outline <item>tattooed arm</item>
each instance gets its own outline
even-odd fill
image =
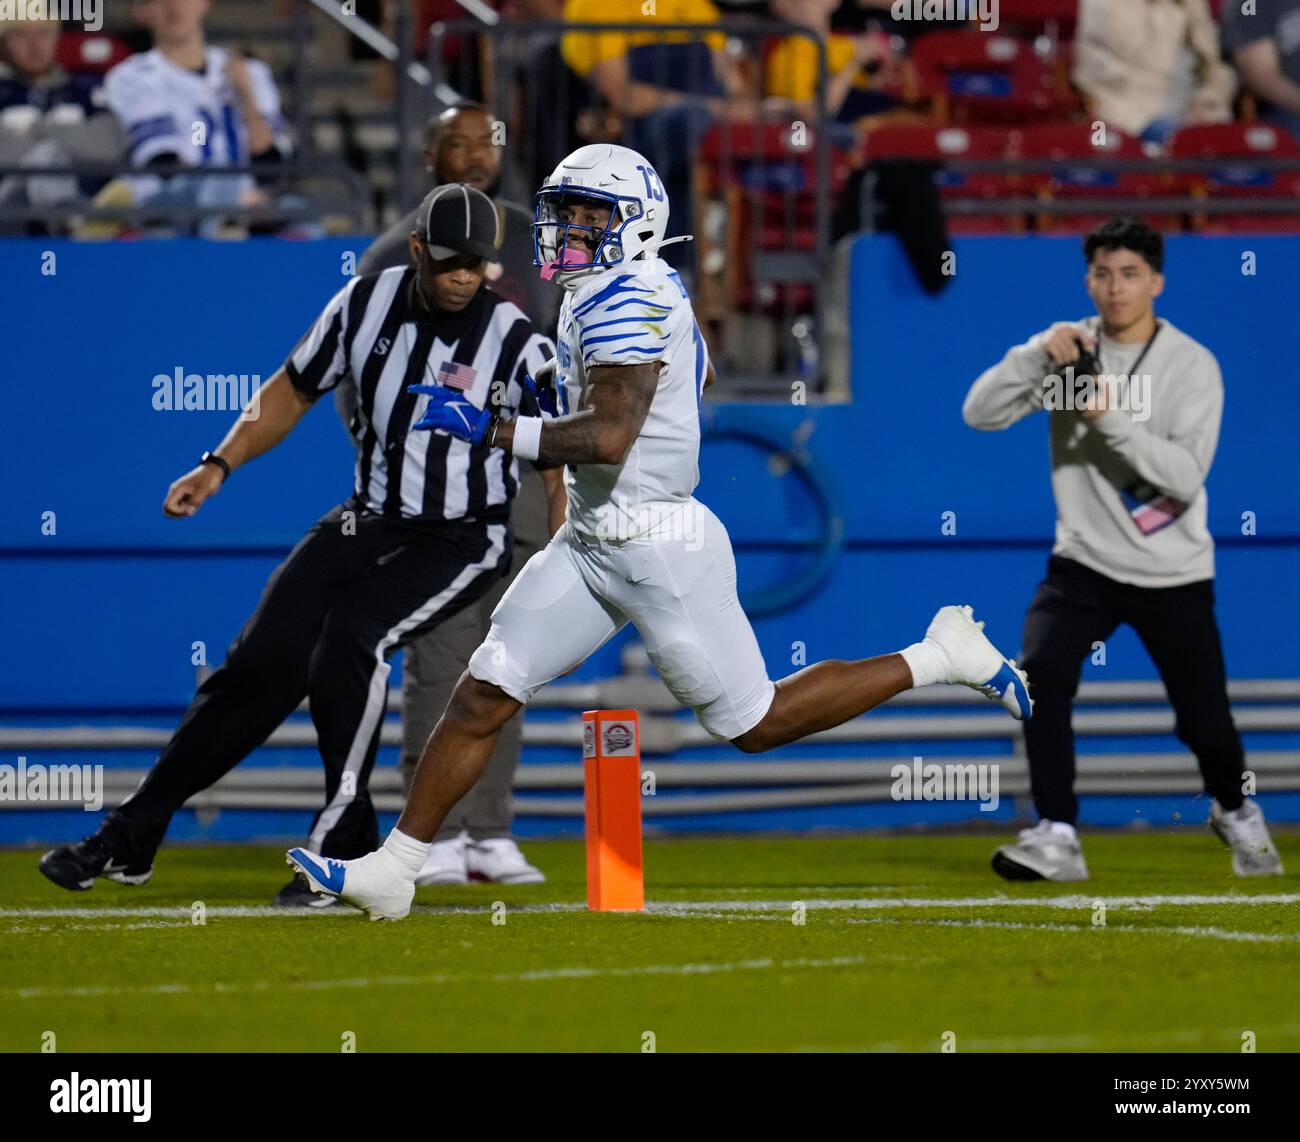
[[[538,464],[622,464],[643,425],[656,390],[660,363],[655,362],[626,366],[594,366],[589,369],[581,410],[570,415],[546,421],[542,427]],[[504,421],[493,442],[497,447],[511,449],[514,437],[514,422]]]

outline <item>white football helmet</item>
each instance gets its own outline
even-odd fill
[[[577,149],[561,161],[535,196],[534,234],[534,262],[547,280],[554,280],[566,288],[574,288],[581,279],[644,256],[652,256],[663,244],[670,210],[667,195],[654,168],[645,157],[626,147],[610,144],[590,144]],[[609,216],[603,227],[584,223],[575,215],[574,207],[608,208]],[[570,246],[570,234],[583,237],[585,252]]]

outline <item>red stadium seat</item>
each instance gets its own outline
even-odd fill
[[[1201,211],[1194,214],[1194,228],[1205,233],[1279,232],[1294,233],[1300,230],[1300,170],[1278,171],[1254,161],[1263,158],[1300,160],[1300,142],[1283,129],[1263,122],[1187,126],[1176,133],[1168,149],[1172,159],[1224,160],[1209,170],[1184,176],[1194,197],[1222,199],[1284,199],[1295,202],[1295,212],[1269,213],[1213,214]]]
[[[58,64],[69,72],[103,74],[132,54],[130,47],[115,37],[108,34],[65,30],[60,37],[56,56]]]
[[[1000,0],[998,8],[999,18],[999,32],[1008,29],[1033,33],[1044,32],[1049,24],[1054,25],[1061,34],[1073,29],[1076,24],[1080,0]]]
[[[418,58],[424,58],[428,51],[429,31],[433,24],[465,19],[468,15],[467,10],[455,0],[417,0],[414,6],[412,26],[414,50]],[[460,58],[461,54],[472,51],[473,40],[463,35],[443,36],[441,57],[449,64],[457,63],[464,67],[467,61]],[[486,6],[495,9],[499,5],[493,0],[485,0]]]
[[[1077,96],[1062,89],[1051,65],[1037,56],[1029,44],[1013,37],[974,31],[934,31],[917,39],[911,57],[918,75],[922,94],[930,98],[940,119],[964,123],[1022,123],[1045,117],[1060,117],[1077,105]]]
[[[1051,23],[1072,28],[1079,19],[1079,0],[1000,0],[997,6],[998,30],[1010,24],[1016,27],[1040,27]]]
[[[1140,141],[1108,126],[1100,139],[1089,124],[1057,123],[1025,127],[1021,133],[1021,156],[1027,161],[1035,160],[1050,163],[1049,169],[1025,173],[1026,189],[1040,198],[1054,200],[1078,198],[1139,198],[1176,194],[1182,190],[1170,175],[1157,169],[1117,172],[1092,164],[1098,158],[1149,161]],[[1041,212],[1038,218],[1038,229],[1080,231],[1090,229],[1110,215],[1095,211],[1083,213]],[[1162,229],[1182,229],[1181,215],[1144,216],[1153,225]]]
[[[815,249],[817,158],[815,141],[811,133],[796,146],[788,124],[716,125],[701,140],[696,157],[696,181],[701,209],[710,200],[724,202],[727,211],[726,282],[721,294],[707,285],[702,291],[712,304],[729,308],[798,309],[809,306],[812,287],[798,282],[764,283],[755,268],[764,255],[801,254]],[[848,153],[832,145],[830,149],[830,190],[833,197],[841,191],[850,173]],[[706,228],[698,225],[695,232],[701,235],[701,256],[707,247]]]
[[[943,164],[953,160],[998,160],[1012,158],[1018,153],[1020,131],[992,126],[887,126],[876,129],[867,136],[866,155],[868,161],[892,158],[924,159]],[[967,200],[994,201],[1023,194],[1020,177],[1000,171],[963,172],[944,167],[936,177],[944,201]],[[950,212],[948,218],[950,232],[957,234],[982,234],[1014,232],[1025,229],[1023,216],[1015,212],[968,215]]]

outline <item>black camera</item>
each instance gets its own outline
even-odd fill
[[[1079,358],[1068,367],[1073,367],[1075,378],[1087,376],[1095,378],[1101,371],[1100,363],[1094,352],[1081,344]]]
[[[1080,356],[1074,361],[1066,364],[1058,364],[1049,358],[1050,371],[1044,379],[1045,400],[1053,402],[1046,407],[1073,409],[1086,407],[1094,391],[1095,381],[1101,370],[1101,365],[1094,351],[1077,342]]]

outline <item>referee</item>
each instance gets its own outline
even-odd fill
[[[514,554],[509,572],[476,602],[405,648],[402,675],[402,746],[398,769],[408,790],[417,762],[470,658],[487,635],[493,610],[526,561],[548,544],[552,532],[563,522],[564,498],[549,496],[541,472],[526,460],[518,461],[519,485],[512,506],[510,524]],[[489,269],[490,288],[516,302],[545,334],[553,334],[563,293],[558,284],[543,282],[534,264],[532,212],[494,195],[506,149],[496,141],[496,119],[483,105],[462,102],[429,119],[422,159],[435,184],[467,183],[492,197],[501,221],[500,262]],[[514,884],[543,882],[545,875],[529,861],[513,837],[513,787],[522,752],[524,715],[521,709],[502,729],[484,775],[448,815],[435,838],[417,883],[424,885],[462,884],[471,880]],[[408,262],[407,235],[416,223],[414,213],[395,222],[360,256],[357,269],[363,275]],[[335,389],[335,403],[349,428],[355,423],[356,385],[344,382]]]
[[[99,875],[128,884],[144,884],[173,814],[194,794],[212,785],[253,751],[307,698],[325,770],[326,804],[313,821],[310,845],[342,860],[369,852],[378,845],[377,820],[367,789],[385,709],[391,653],[482,597],[510,566],[509,510],[519,477],[509,455],[434,433],[411,430],[427,403],[407,386],[434,383],[461,390],[475,406],[518,409],[526,398],[520,382],[552,357],[552,345],[520,310],[482,285],[499,240],[497,213],[487,195],[462,184],[429,194],[408,240],[412,265],[352,279],[329,303],[284,364],[258,391],[259,417],[239,419],[218,448],[169,488],[163,511],[174,519],[194,515],[234,471],[282,441],[318,398],[349,376],[359,392],[354,495],[319,519],[272,575],[257,607],[230,647],[224,664],[203,682],[176,731],[140,788],[85,841],[52,849],[39,862],[44,875],[66,889],[88,889]],[[276,897],[285,905],[327,903],[294,881]]]
[[[1231,849],[1237,876],[1280,875],[1283,869],[1258,805],[1244,793],[1244,751],[1232,718],[1214,602],[1214,553],[1204,484],[1214,458],[1224,405],[1219,363],[1208,349],[1166,320],[1157,320],[1153,305],[1164,289],[1162,234],[1137,218],[1116,218],[1103,223],[1085,238],[1086,287],[1098,314],[1082,321],[1058,323],[1011,350],[973,384],[962,409],[967,425],[984,430],[1003,429],[1038,410],[1048,410],[1053,485],[1057,508],[1056,536],[1046,575],[1025,616],[1022,665],[1030,679],[1035,715],[1024,724],[1032,791],[1040,822],[994,854],[993,869],[1009,880],[1082,881],[1089,876],[1076,830],[1075,755],[1071,714],[1083,662],[1123,623],[1132,626],[1157,666],[1175,713],[1177,737],[1195,754],[1207,793],[1214,799],[1210,824]],[[1096,379],[1077,391],[1070,371]]]

